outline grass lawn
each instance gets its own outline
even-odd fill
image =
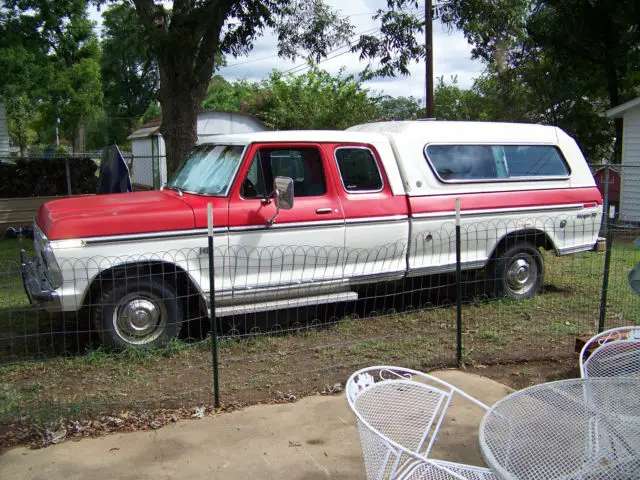
[[[222,338],[219,345],[221,394],[224,402],[254,402],[307,393],[341,381],[356,368],[373,364],[393,364],[422,369],[456,364],[456,310],[450,288],[424,280],[431,288],[403,295],[391,295],[383,286],[372,292],[376,298],[345,306],[337,305],[296,311],[301,323],[291,322],[291,311],[272,312],[260,328],[262,332],[277,325],[293,333]],[[130,349],[120,353],[104,351],[95,344],[78,340],[82,335],[67,327],[64,341],[71,345],[71,356],[59,356],[46,362],[39,359],[59,352],[61,333],[57,322],[40,310],[34,319],[18,277],[7,274],[0,280],[0,342],[6,342],[0,369],[0,423],[20,415],[48,417],[66,412],[67,417],[88,411],[151,408],[211,403],[212,375],[210,341],[192,344],[178,340],[159,350]],[[525,301],[497,300],[487,301],[471,288],[465,296],[462,319],[463,361],[470,366],[538,360],[557,360],[574,364],[574,336],[597,331],[605,254],[591,252],[562,257],[545,254],[545,289],[540,295]],[[640,302],[627,283],[626,275],[640,259],[640,251],[627,241],[613,245],[605,327],[634,323],[640,316]],[[12,272],[18,249],[30,246],[30,241],[0,240],[0,272]],[[258,315],[240,318],[244,321],[257,328]],[[522,377],[535,377],[527,371]]]
[[[28,255],[35,255],[32,239],[24,238],[18,239],[6,239],[0,240],[0,322],[2,321],[2,317],[7,315],[7,310],[21,309],[29,307],[29,303],[23,288],[19,269],[20,259],[20,250],[24,249]]]

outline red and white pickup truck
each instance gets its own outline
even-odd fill
[[[196,147],[162,191],[90,196],[50,201],[40,208],[35,227],[36,258],[22,258],[23,279],[29,298],[61,311],[89,310],[105,345],[119,346],[156,344],[176,335],[189,317],[206,315],[210,288],[207,251],[207,204],[212,203],[214,222],[216,315],[221,316],[356,299],[358,285],[413,277],[455,270],[455,199],[461,201],[461,256],[463,269],[486,269],[500,291],[513,298],[527,298],[541,289],[543,278],[542,248],[563,255],[592,249],[596,243],[602,214],[602,199],[578,145],[557,127],[523,124],[416,121],[364,124],[342,131],[281,131],[220,136]],[[199,299],[194,308],[186,299],[194,296]]]

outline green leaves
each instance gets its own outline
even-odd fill
[[[241,111],[253,114],[274,129],[344,129],[356,124],[374,121],[393,120],[406,120],[420,118],[425,114],[419,100],[412,97],[399,97],[381,96],[367,90],[363,84],[364,79],[351,75],[332,75],[311,64],[310,71],[298,76],[273,70],[268,79],[261,82],[251,82],[240,80],[230,83],[218,75],[212,79],[201,107],[205,110],[213,109],[220,110]]]
[[[251,83],[244,80],[237,81],[232,84],[219,77],[215,77],[210,84],[201,108],[240,111],[253,114],[273,129],[343,129],[355,124],[375,120],[378,110],[375,101],[363,87],[361,81],[352,75],[346,76],[333,76],[313,65],[308,72],[300,76],[273,71],[267,80],[257,83]]]
[[[98,42],[93,31],[93,24],[87,17],[87,0],[61,0],[53,2],[46,0],[5,1],[5,8],[0,15],[0,29],[6,34],[0,41],[0,57],[7,73],[0,78],[0,95],[6,103],[11,137],[23,150],[27,144],[34,140],[31,128],[35,130],[37,142],[48,143],[53,140],[55,119],[61,118],[62,135],[72,136],[80,131],[80,124],[94,117],[101,107],[102,97],[100,75],[98,63],[100,52]]]
[[[100,61],[105,112],[111,118],[107,125],[107,140],[110,144],[114,140],[119,144],[125,143],[137,121],[155,99],[159,80],[157,61],[153,54],[149,39],[144,30],[140,28],[140,20],[134,8],[125,3],[114,5],[103,13],[102,54]]]
[[[334,47],[348,44],[349,38],[353,35],[354,27],[348,20],[338,15],[336,11],[330,8],[321,0],[313,0],[309,1],[297,1],[282,11],[280,18],[276,24],[276,31],[278,35],[278,55],[292,60],[301,56],[301,52],[310,60],[317,62],[326,57]]]
[[[377,62],[377,68],[371,68],[372,76],[381,76],[392,77],[399,73],[403,75],[409,75],[409,64],[425,58],[426,54],[425,45],[418,40],[424,27],[424,21],[413,13],[402,10],[409,4],[417,7],[417,2],[389,1],[391,10],[385,11],[379,9],[374,18],[379,19],[381,23],[379,34],[362,34],[354,46],[350,47],[352,52],[359,52],[362,60]]]

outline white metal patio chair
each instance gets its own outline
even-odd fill
[[[631,326],[609,329],[593,337],[583,346],[579,358],[581,377],[636,376],[640,375],[640,327]]]
[[[610,329],[594,336],[584,345],[581,351],[579,359],[581,378],[602,377],[640,376],[640,327],[629,326]],[[589,432],[591,456],[607,457],[611,453],[615,440],[610,433],[606,423],[595,419],[590,423]],[[585,387],[585,394],[590,400],[595,409],[599,409],[600,405],[610,403],[610,399],[605,403],[587,387]],[[620,421],[625,422],[637,421],[637,416],[629,411],[629,415],[619,414]],[[619,398],[616,402],[624,404],[625,398]],[[616,408],[620,411],[624,411],[624,408]]]
[[[356,417],[361,440],[367,479],[429,479],[438,480],[461,479],[486,480],[497,478],[490,469],[475,466],[437,460],[428,458],[445,415],[454,395],[465,398],[485,411],[489,408],[481,402],[453,386],[428,374],[406,368],[387,366],[374,366],[357,371],[348,379],[345,390],[348,403]]]

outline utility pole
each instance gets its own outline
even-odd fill
[[[426,118],[435,118],[434,109],[433,58],[433,42],[432,27],[433,15],[432,0],[425,0],[425,35],[426,57],[426,74],[425,78],[426,82]]]

